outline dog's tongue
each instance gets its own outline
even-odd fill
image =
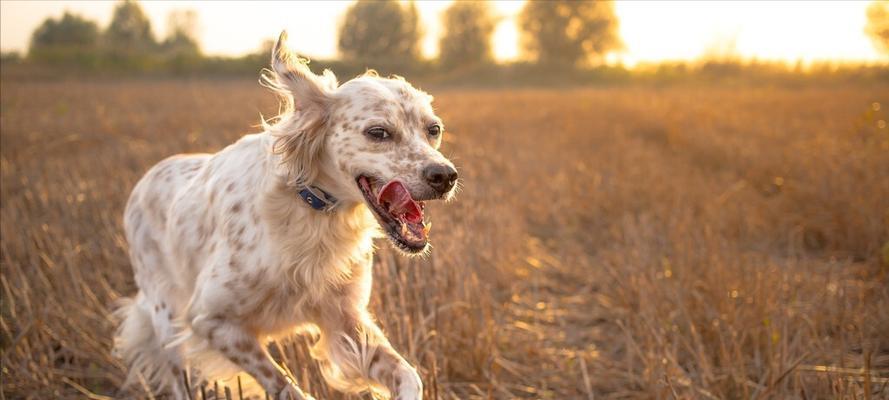
[[[423,219],[422,211],[418,203],[412,199],[411,195],[402,183],[398,181],[391,181],[380,190],[377,201],[381,204],[386,204],[390,213],[396,216],[402,217],[406,221],[412,223],[420,223]]]

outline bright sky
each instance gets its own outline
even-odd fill
[[[789,1],[783,2],[729,1],[618,1],[616,7],[626,51],[612,58],[632,65],[639,62],[694,59],[706,55],[736,55],[745,58],[792,61],[801,60],[888,61],[877,53],[864,33],[866,1]],[[351,2],[287,2],[143,1],[142,5],[151,20],[156,36],[164,36],[167,14],[174,9],[192,9],[198,11],[200,22],[200,38],[204,51],[209,54],[236,55],[256,50],[264,38],[275,38],[282,28],[288,30],[292,48],[309,57],[328,58],[337,56],[336,39],[338,23]],[[59,17],[66,9],[96,21],[103,27],[108,25],[115,3],[108,1],[24,1],[2,0],[0,4],[0,47],[4,51],[26,49],[32,31],[47,17]],[[493,1],[492,7],[501,18],[494,35],[494,55],[501,60],[512,60],[518,57],[518,35],[514,21],[524,1]],[[451,1],[419,1],[418,6],[425,34],[423,47],[424,55],[431,57],[437,53],[437,42],[441,32],[440,13],[450,5]]]

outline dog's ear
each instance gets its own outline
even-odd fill
[[[312,73],[308,66],[308,60],[300,58],[290,51],[287,46],[287,40],[288,36],[286,31],[282,31],[273,48],[271,62],[273,77],[277,84],[288,90],[291,94],[294,107],[298,110],[319,106],[325,106],[329,100],[330,94],[338,85],[336,78],[330,70],[325,70],[321,76]]]
[[[262,78],[262,83],[280,95],[284,103],[285,109],[279,122],[267,128],[275,139],[273,150],[291,170],[290,180],[297,185],[308,185],[314,180],[324,141],[323,133],[330,116],[330,107],[333,100],[333,92],[338,85],[336,79],[330,71],[325,71],[322,77],[312,73],[307,64],[307,60],[301,59],[288,50],[286,43],[288,34],[284,30],[273,47],[271,62],[272,71],[266,71]]]

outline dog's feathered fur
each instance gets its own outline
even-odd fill
[[[437,150],[441,138],[426,136],[424,123],[439,122],[431,110],[431,97],[398,78],[382,78],[370,73],[339,86],[329,70],[319,77],[286,50],[283,33],[272,56],[272,68],[262,80],[284,99],[284,111],[274,124],[264,124],[265,132],[246,136],[216,154],[178,155],[154,165],[136,185],[125,209],[124,225],[139,294],[122,302],[116,314],[122,319],[115,340],[116,353],[129,365],[131,379],[144,379],[152,389],[180,399],[187,397],[181,373],[187,369],[207,380],[231,378],[233,373],[246,373],[267,392],[279,398],[308,398],[269,356],[262,341],[303,328],[316,332],[318,340],[311,354],[321,363],[326,379],[337,388],[349,391],[371,389],[401,399],[421,399],[423,386],[417,373],[391,346],[366,309],[371,287],[372,241],[381,231],[354,182],[358,173],[368,173],[386,180],[399,179],[416,198],[431,198],[418,170],[428,162],[449,163]],[[333,213],[313,210],[295,194],[304,185],[316,185],[340,199]],[[368,140],[363,133],[369,123],[390,125],[401,136],[385,146]]]

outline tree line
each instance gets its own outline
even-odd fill
[[[200,47],[196,38],[197,14],[189,10],[178,10],[169,14],[167,23],[168,31],[164,40],[156,40],[150,21],[139,4],[131,0],[126,0],[116,4],[110,24],[103,30],[95,22],[66,11],[59,19],[49,18],[36,28],[32,35],[27,57],[31,61],[45,64],[56,65],[142,70],[161,67],[177,70],[186,69],[199,63],[202,57]]]
[[[455,1],[441,17],[445,33],[440,39],[440,54],[436,60],[422,60],[420,46],[424,34],[415,2],[383,1],[358,1],[348,9],[339,27],[338,48],[341,62],[372,68],[407,69],[434,66],[451,69],[470,68],[494,63],[491,39],[498,20],[487,1]],[[142,69],[165,66],[175,70],[196,67],[204,59],[196,33],[198,15],[192,11],[174,11],[168,18],[168,32],[163,40],[156,39],[149,19],[136,0],[123,0],[116,5],[110,25],[102,30],[96,23],[78,15],[66,12],[59,18],[48,18],[33,33],[27,56],[27,60],[50,64],[75,64],[100,68],[111,67]],[[608,52],[621,49],[622,44],[618,36],[618,22],[612,1],[548,1],[527,3],[519,17],[523,52],[531,63],[580,67],[598,64]]]
[[[435,59],[423,59],[420,48],[424,32],[415,1],[378,0],[354,2],[346,12],[338,28],[339,59],[312,61],[321,68],[330,68],[345,76],[374,68],[384,73],[410,74],[414,78],[437,77],[432,80],[474,83],[497,81],[504,85],[516,80],[529,83],[575,82],[614,82],[644,79],[661,80],[687,80],[731,76],[743,79],[769,77],[785,80],[801,74],[799,68],[779,63],[711,60],[695,65],[688,63],[659,64],[631,71],[619,66],[604,66],[605,55],[624,49],[613,1],[579,1],[569,0],[527,1],[515,22],[520,34],[521,61],[505,65],[494,63],[492,36],[499,19],[487,1],[456,1],[445,10],[440,22],[445,31],[439,39],[439,53]],[[137,0],[122,0],[115,6],[111,22],[104,29],[86,18],[67,12],[59,18],[48,18],[34,31],[25,61],[34,64],[63,67],[67,70],[124,71],[175,73],[254,73],[267,65],[271,41],[265,41],[257,52],[239,57],[208,56],[202,53],[197,33],[198,16],[194,11],[178,10],[168,16],[166,33],[162,39],[156,37],[149,20]],[[874,1],[867,10],[867,33],[880,51],[889,54],[889,2]],[[840,67],[826,65],[810,68],[809,76],[861,75],[867,78],[887,79],[885,67]],[[540,74],[554,71],[559,74]]]

